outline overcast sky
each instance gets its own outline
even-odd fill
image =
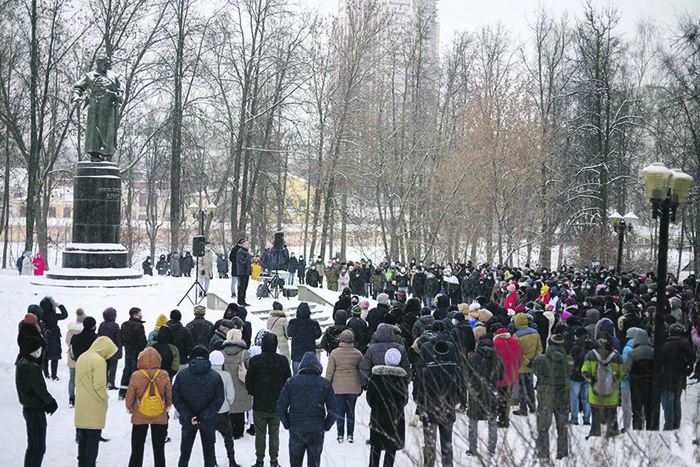
[[[456,31],[467,30],[473,31],[485,24],[494,24],[500,20],[511,32],[516,40],[524,40],[529,34],[528,19],[532,18],[539,5],[544,4],[549,10],[558,15],[567,11],[571,20],[580,15],[582,8],[582,0],[550,0],[542,2],[534,0],[438,0],[438,12],[441,31],[441,45],[448,44]],[[621,13],[620,29],[622,33],[633,35],[634,25],[641,19],[647,19],[657,22],[659,27],[667,32],[677,24],[676,18],[688,12],[700,16],[700,0],[594,0],[595,5],[615,5]],[[338,0],[299,0],[310,6],[319,7],[323,12],[336,15]]]

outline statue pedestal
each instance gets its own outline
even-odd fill
[[[80,161],[77,165],[74,181],[73,219],[72,236],[73,243],[67,245],[63,254],[63,267],[48,271],[46,275],[49,279],[66,280],[99,280],[136,279],[143,277],[140,272],[129,268],[126,248],[119,243],[121,215],[121,180],[117,164],[112,162],[98,162]]]

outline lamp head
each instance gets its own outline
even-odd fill
[[[688,194],[694,178],[678,169],[671,169],[672,174],[670,182],[670,187],[672,202],[679,204],[683,204],[687,199]]]
[[[196,203],[193,203],[187,207],[188,211],[194,216],[197,214],[200,208],[199,207]]]
[[[616,211],[611,214],[608,217],[610,224],[614,227],[618,227],[623,219],[623,217],[619,214],[620,213]]]
[[[217,207],[217,206],[212,203],[210,203],[206,206],[206,210],[209,215],[213,215]]]
[[[662,200],[667,198],[672,172],[662,163],[658,162],[652,164],[641,171],[645,180],[645,190],[647,198],[651,200]]]

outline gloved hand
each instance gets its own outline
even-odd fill
[[[58,407],[57,403],[54,398],[51,403],[46,406],[45,412],[49,414],[50,415],[52,415],[57,411]]]

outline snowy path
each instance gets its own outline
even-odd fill
[[[30,285],[27,277],[0,275],[0,301],[3,305],[4,318],[0,323],[0,336],[5,344],[0,350],[0,420],[4,420],[0,466],[21,466],[26,444],[25,426],[14,385],[14,360],[17,352],[16,343],[17,324],[23,317],[29,304],[38,303],[43,296],[51,295],[69,310],[69,319],[60,323],[64,335],[77,307],[82,307],[100,323],[104,309],[110,306],[117,308],[119,323],[126,321],[128,309],[134,305],[142,308],[147,331],[152,329],[158,314],[169,314],[190,285],[190,278],[156,278],[158,286],[129,289],[63,289]],[[621,436],[606,444],[603,440],[585,441],[588,427],[572,427],[571,458],[554,464],[565,466],[587,466],[658,465],[671,466],[698,465],[693,461],[694,449],[690,442],[698,412],[699,385],[693,385],[684,396],[684,425],[678,433],[634,433],[630,436]],[[455,427],[455,466],[479,465],[518,466],[541,465],[533,461],[535,418],[522,419],[514,418],[510,430],[500,430],[497,454],[494,458],[470,459],[465,456],[468,419],[461,414]],[[75,466],[77,451],[74,438],[73,411],[67,407],[68,370],[64,358],[59,366],[59,382],[48,381],[49,390],[59,402],[59,411],[48,419],[47,451],[44,466]],[[338,445],[334,427],[326,436],[322,466],[360,467],[368,464],[369,448],[364,444],[368,434],[369,410],[363,395],[358,402],[355,443]],[[111,391],[107,423],[103,435],[112,441],[101,444],[98,466],[121,467],[127,465],[130,451],[130,420],[122,402],[117,401],[117,391]],[[421,428],[411,428],[407,426],[407,448],[398,455],[396,465],[402,467],[421,465],[420,452],[423,439]],[[255,463],[254,438],[247,434],[235,443],[237,461],[245,467]],[[169,435],[173,441],[166,446],[167,465],[175,466],[178,460],[180,435],[178,421],[171,420]],[[288,466],[287,431],[281,430],[280,463]],[[214,279],[211,288],[226,297],[230,281]],[[186,299],[181,308],[184,324],[193,319],[192,307]],[[202,466],[201,450],[197,440],[191,466]],[[226,464],[223,443],[219,437],[217,445],[217,455],[220,466]],[[265,326],[263,320],[249,314],[255,332]],[[247,300],[255,307],[264,305],[255,300],[252,282]],[[149,440],[146,444],[145,466],[152,464]],[[223,311],[210,311],[207,316],[212,321],[221,317]],[[411,402],[406,410],[407,423],[415,407]],[[480,424],[481,440],[485,441],[486,425]],[[299,302],[283,300],[286,308]],[[121,361],[116,377],[121,378]],[[485,446],[480,444],[481,451],[485,453]]]

